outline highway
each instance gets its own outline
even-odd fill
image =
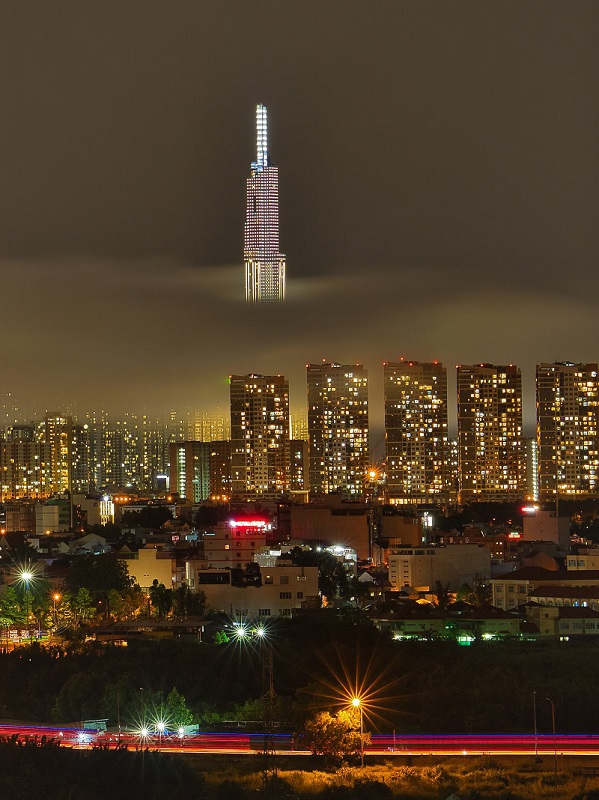
[[[561,735],[541,734],[535,739],[535,735],[406,735],[372,734],[370,744],[364,748],[367,755],[404,757],[412,755],[465,756],[493,755],[498,756],[546,755],[583,756],[599,756],[599,735]],[[0,737],[17,737],[21,741],[39,741],[43,738],[59,741],[63,746],[86,749],[96,746],[159,750],[174,753],[206,754],[210,753],[231,754],[254,754],[264,748],[264,734],[240,732],[181,734],[169,731],[144,735],[140,732],[123,731],[120,735],[113,731],[105,732],[79,728],[42,725],[0,724]],[[276,733],[273,742],[275,751],[280,754],[299,756],[310,755],[311,751],[302,749],[301,739],[296,741],[291,735]]]

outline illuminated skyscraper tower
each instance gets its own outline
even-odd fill
[[[323,362],[319,364],[307,364],[309,454],[309,491],[314,495],[337,493],[348,500],[358,500],[364,496],[366,476],[369,465],[368,384],[367,370],[361,364],[345,365]]]
[[[439,362],[425,363],[402,360],[400,362],[384,363],[384,374],[386,458],[387,490],[392,503],[426,503],[447,501],[448,477],[446,466],[448,445],[447,422],[447,371]]]
[[[523,498],[525,493],[525,476],[522,428],[522,386],[520,369],[514,365],[498,366],[486,364],[457,367],[458,410],[458,437],[460,480],[460,501],[466,503],[472,501],[513,501]]]
[[[264,105],[258,105],[256,114],[257,136],[257,160],[251,164],[251,174],[247,181],[247,199],[244,238],[244,254],[246,301],[251,303],[262,302],[282,302],[285,296],[285,255],[280,252],[279,245],[278,168],[270,165],[268,151],[267,110]]]
[[[283,376],[249,375],[230,375],[231,443],[231,493],[237,497],[258,498],[276,498],[289,489],[289,463],[290,441],[289,406],[289,383]]]
[[[539,490],[541,502],[559,498],[582,497],[596,498],[599,494],[599,365],[595,363],[543,363],[537,366],[537,433]]]

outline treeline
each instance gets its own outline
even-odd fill
[[[344,617],[327,609],[279,623],[270,629],[268,645],[251,638],[243,641],[224,634],[215,643],[197,644],[172,641],[135,641],[125,648],[89,643],[50,649],[36,644],[0,656],[0,718],[66,723],[89,718],[108,718],[111,724],[134,724],[142,712],[165,704],[174,687],[182,697],[193,718],[202,728],[217,727],[223,720],[241,718],[257,720],[265,687],[266,648],[272,648],[276,715],[283,729],[299,731],[305,719],[320,710],[338,711],[359,686],[368,697],[367,726],[371,732],[424,733],[532,732],[533,726],[533,692],[537,693],[537,717],[539,733],[551,732],[551,709],[547,697],[555,702],[557,731],[565,733],[599,733],[598,704],[599,687],[596,670],[599,642],[478,642],[466,648],[451,642],[396,642],[357,615]]]

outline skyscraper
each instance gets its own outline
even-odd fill
[[[170,491],[178,493],[180,497],[185,498],[195,503],[200,503],[209,498],[210,494],[210,444],[198,441],[175,442],[169,445],[170,461]]]
[[[59,412],[47,413],[44,423],[39,427],[45,453],[45,483],[48,493],[71,491],[72,445],[72,418]]]
[[[408,503],[447,502],[448,477],[446,467],[448,443],[447,422],[447,371],[439,362],[425,363],[403,360],[398,363],[384,363],[385,426],[387,491],[391,502]]]
[[[537,366],[536,376],[537,390],[537,427],[539,498],[545,501],[556,497],[556,493],[563,496],[597,497],[599,493],[599,367],[597,363],[581,364],[563,363],[543,363]]]
[[[369,464],[368,391],[367,370],[361,365],[344,365],[322,362],[324,363],[307,365],[309,454],[309,491],[314,494],[340,493],[346,499],[359,499],[364,495],[366,476]]]
[[[289,410],[289,383],[283,376],[250,375],[230,375],[231,431],[231,482],[233,495],[254,499],[262,497],[276,498],[288,490],[290,433]]]
[[[489,364],[457,367],[458,410],[458,437],[461,502],[477,501],[504,501],[521,499],[524,495],[525,477],[522,430],[522,390],[520,369],[514,365],[496,366]]]
[[[245,283],[246,301],[251,303],[283,301],[285,296],[285,255],[279,251],[279,211],[278,168],[270,164],[268,147],[267,108],[259,104],[256,113],[257,139],[257,160],[251,164],[251,174],[247,181],[247,197],[244,242]]]

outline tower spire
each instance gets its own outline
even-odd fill
[[[268,165],[268,141],[267,118],[267,108],[262,104],[258,104],[256,110],[257,147],[257,165],[259,169],[265,169]]]

